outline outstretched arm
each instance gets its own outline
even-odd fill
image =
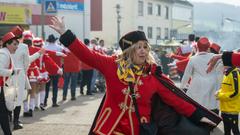
[[[69,49],[79,60],[87,64],[88,65],[97,69],[104,73],[106,71],[109,69],[109,66],[113,66],[114,61],[113,57],[103,55],[97,52],[91,50],[87,48],[87,46],[81,41],[69,30],[66,31],[65,26],[63,19],[64,18],[60,19],[56,17],[53,17],[52,20],[53,25],[50,25],[50,27],[56,31],[60,34],[61,34],[60,41],[63,45]]]

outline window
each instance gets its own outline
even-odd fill
[[[138,26],[138,30],[143,31],[143,26]]]
[[[151,39],[152,39],[152,27],[148,27],[148,38]]]
[[[164,33],[165,33],[164,37],[165,39],[169,39],[169,29],[167,28],[163,29],[165,30]]]
[[[144,5],[143,1],[138,1],[138,14],[139,16],[143,16],[144,14]]]
[[[157,5],[157,16],[161,16],[161,5]]]
[[[152,15],[153,13],[153,4],[152,3],[148,3],[148,15]]]
[[[165,19],[169,19],[169,7],[167,6],[165,6]]]
[[[159,40],[161,39],[161,28],[159,27],[157,27],[156,32],[156,39]]]

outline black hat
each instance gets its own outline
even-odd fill
[[[50,35],[49,35],[47,40],[45,41],[50,42],[54,42],[59,38],[57,38],[52,34]]]
[[[189,34],[188,37],[189,42],[190,41],[194,41],[195,39],[195,35],[193,34]]]
[[[122,50],[122,51],[126,49],[135,43],[136,43],[141,40],[143,40],[148,41],[146,37],[144,32],[142,31],[134,31],[130,32],[125,35],[119,40],[119,44]]]

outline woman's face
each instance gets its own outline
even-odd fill
[[[141,65],[145,63],[147,58],[149,54],[150,49],[147,42],[142,40],[143,41],[138,41],[134,46],[134,50],[133,63],[137,65]]]
[[[16,49],[17,50],[19,43],[17,40],[13,40],[13,42],[12,43],[7,45],[7,47],[9,51],[11,54],[15,53]]]

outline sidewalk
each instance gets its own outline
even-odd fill
[[[31,118],[27,118],[21,117],[20,119],[24,124],[24,128],[20,130],[13,131],[13,135],[87,135],[90,128],[96,112],[101,101],[103,94],[96,94],[93,96],[80,96],[79,94],[79,90],[78,88],[76,92],[77,96],[77,100],[75,101],[71,101],[70,98],[70,92],[68,95],[68,100],[64,102],[62,102],[62,90],[59,90],[58,96],[59,95],[58,99],[60,106],[61,107],[56,108],[52,108],[51,105],[51,91],[50,94],[48,104],[49,106],[46,111],[36,111],[34,112],[34,116]],[[223,132],[223,128],[222,123],[214,131],[211,135],[223,135],[222,130]],[[4,135],[3,134],[0,129],[0,135]],[[176,85],[179,85],[178,81]]]

